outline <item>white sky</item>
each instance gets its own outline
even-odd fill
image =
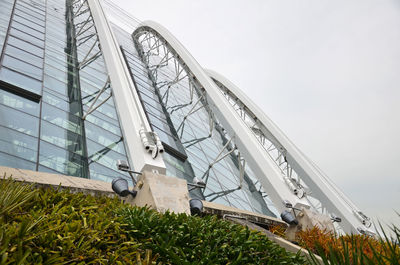
[[[400,1],[380,0],[329,1],[317,0],[270,0],[223,0],[185,0],[122,0],[114,2],[140,20],[150,19],[159,22],[175,35],[204,68],[210,68],[224,75],[245,92],[286,134],[312,160],[367,214],[384,222],[400,223],[394,211],[400,212],[400,7]]]

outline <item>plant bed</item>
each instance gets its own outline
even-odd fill
[[[37,189],[30,185],[2,179],[0,183],[0,264],[305,264],[305,260],[299,255],[287,252],[258,232],[251,231],[245,227],[237,225],[209,216],[203,218],[181,214],[166,213],[162,214],[146,208],[139,208],[124,204],[118,198],[72,193],[65,189]]]

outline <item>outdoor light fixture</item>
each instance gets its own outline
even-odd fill
[[[201,200],[199,199],[191,199],[189,202],[190,207],[191,215],[198,215],[202,213],[203,211],[203,204]]]
[[[134,190],[130,191],[129,189],[128,182],[126,179],[122,178],[117,178],[112,180],[112,187],[113,191],[119,195],[119,196],[124,197],[128,196],[129,194],[133,196],[131,197],[136,197],[137,193],[138,192]],[[133,185],[136,185],[137,182],[133,175],[134,174],[142,174],[139,172],[137,172],[130,170],[130,167],[127,161],[121,160],[117,160],[117,163],[116,163],[118,170],[126,172],[128,172],[130,176],[132,179]]]
[[[121,178],[117,178],[112,180],[112,187],[113,191],[119,195],[119,196],[124,197],[128,196],[129,194],[133,196],[131,197],[136,197],[137,193],[138,192],[134,190],[130,191],[129,189],[128,182],[126,179]]]
[[[290,211],[286,210],[281,213],[281,219],[290,225],[298,225],[298,220],[294,217]]]

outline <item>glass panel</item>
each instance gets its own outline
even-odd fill
[[[44,41],[30,35],[26,33],[16,29],[12,28],[11,27],[10,34],[13,36],[28,42],[35,45],[39,47],[44,47]]]
[[[154,127],[154,130],[157,134],[162,142],[168,144],[168,145],[182,153],[184,153],[184,151],[180,149],[176,143],[175,138],[168,134],[164,131],[156,127]]]
[[[119,171],[118,172],[110,169],[97,163],[94,162],[89,165],[90,173],[90,178],[92,179],[99,180],[107,182],[111,182],[114,178],[121,177],[125,178],[128,181],[129,185],[132,185],[132,181],[131,179],[125,172]]]
[[[45,17],[44,13],[39,13],[34,11],[36,10],[33,8],[29,8],[25,6],[18,4],[16,6],[16,10],[20,11],[21,14],[26,14],[26,16],[30,18],[32,17],[33,19],[42,20],[44,23]]]
[[[38,118],[35,117],[2,105],[0,105],[0,125],[28,134],[34,136],[38,136]]]
[[[107,104],[103,104],[94,111],[95,112],[99,112],[103,114],[112,119],[117,120],[117,115],[114,107],[111,106]],[[91,103],[89,103],[85,106],[85,110],[89,109],[87,105],[91,105]],[[101,102],[102,101],[98,101],[97,104]],[[111,101],[111,99],[107,100],[110,101]]]
[[[111,133],[89,122],[85,122],[86,137],[92,140],[97,143],[102,145],[105,147],[109,146],[113,146],[117,143],[119,143],[122,139],[122,137]],[[125,153],[124,149],[120,145],[116,145],[114,148],[117,152],[124,153]]]
[[[68,88],[67,84],[56,79],[46,74],[46,70],[45,72],[44,79],[44,85],[48,88],[57,92],[63,95],[67,95],[67,88]]]
[[[16,156],[35,162],[37,158],[37,151],[38,139],[16,131],[0,126],[0,144],[2,152],[8,153],[8,154]]]
[[[0,79],[4,81],[12,84],[39,95],[41,94],[41,82],[39,81],[24,75],[18,73],[12,70],[6,69],[8,68],[3,67],[0,71]]]
[[[42,121],[41,126],[41,139],[63,148],[80,155],[84,155],[84,147],[82,141],[82,136],[79,135],[72,132],[51,124],[45,121]]]
[[[28,7],[30,7],[36,10],[44,12],[45,8],[46,7],[42,4],[39,4],[37,0],[37,2],[29,1],[25,1],[19,0],[18,3],[19,5],[23,4]]]
[[[9,167],[17,168],[21,169],[34,170],[36,169],[36,164],[23,159],[12,156],[11,156],[0,151],[0,165],[1,165]]]
[[[87,145],[90,163],[96,162],[101,164],[109,168],[116,170],[118,170],[117,166],[116,165],[117,160],[127,160],[125,155],[116,152],[112,150],[113,146],[109,146],[110,148],[105,147],[101,146],[90,140],[87,140]]]
[[[13,21],[17,21],[21,23],[22,24],[27,25],[33,27],[37,30],[43,33],[45,32],[45,30],[42,24],[41,25],[34,23],[32,23],[32,21],[27,19],[23,16],[18,16],[18,15],[13,17]]]
[[[96,125],[97,125],[106,130],[120,136],[121,134],[120,128],[119,127],[109,123],[96,117],[96,116],[89,114],[86,118],[86,120]]]
[[[21,58],[22,59],[26,62],[41,68],[43,67],[43,59],[25,51],[18,48],[14,47],[10,45],[7,45],[5,52],[5,53],[17,58]]]
[[[37,79],[41,80],[43,72],[42,69],[14,58],[6,55],[3,59],[3,65],[7,66],[9,68],[17,71],[30,76]]]
[[[43,103],[42,106],[42,119],[52,123],[66,129],[70,131],[78,134],[82,134],[82,131],[81,126],[82,122],[81,118],[78,117],[73,114],[65,112],[57,108],[52,106],[45,103]]]
[[[25,24],[29,25],[33,23],[36,24],[33,26],[44,26],[44,21],[41,20],[33,16],[27,14],[19,10],[15,9],[14,15],[14,19],[16,17],[20,17],[25,19],[32,23],[27,23]]]
[[[24,112],[28,113],[32,115],[37,116],[39,115],[39,103],[34,102],[30,100],[24,98],[8,92],[4,90],[0,89],[0,103],[10,107],[14,109],[17,109]]]
[[[18,30],[26,33],[39,39],[43,42],[44,40],[44,36],[45,36],[43,32],[38,31],[35,29],[31,27],[25,25],[16,21],[13,21],[12,24],[12,28],[14,28]],[[40,43],[39,45],[41,45]]]
[[[45,73],[54,78],[60,81],[67,83],[68,80],[67,79],[68,72],[67,68],[62,69],[64,70],[58,69],[56,68],[47,64],[45,64]]]
[[[84,158],[77,154],[68,151],[50,144],[40,140],[40,146],[39,163],[42,165],[55,170],[64,174],[69,175],[88,178],[88,177],[85,173],[84,167],[86,162]]]
[[[46,87],[43,92],[43,96],[42,98],[43,102],[45,102],[49,104],[57,107],[64,110],[68,110],[69,108],[69,103],[62,99],[46,91],[47,89]],[[52,92],[54,93],[53,90]]]
[[[170,132],[170,128],[168,124],[157,118],[150,113],[148,113],[148,116],[151,124],[156,126],[164,131],[169,132]]]
[[[117,126],[119,126],[119,124],[117,120],[109,117],[96,110],[89,115],[97,116],[96,117],[102,120],[104,120],[108,122]],[[83,105],[84,114],[85,113],[86,113],[89,107],[87,105]]]
[[[23,40],[21,40],[12,36],[9,36],[7,42],[7,43],[19,48],[25,50],[42,58],[43,58],[43,49],[42,49]]]

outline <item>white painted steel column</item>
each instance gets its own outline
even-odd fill
[[[208,75],[214,76],[229,89],[252,111],[265,127],[263,133],[273,136],[273,141],[284,147],[287,152],[287,160],[311,189],[314,197],[321,201],[328,210],[342,217],[341,227],[348,233],[358,233],[357,228],[365,228],[361,221],[356,214],[358,210],[344,194],[312,164],[286,136],[253,102],[229,81],[214,72],[206,73],[203,69],[178,40],[166,29],[158,23],[151,21],[145,21],[138,26],[133,35],[143,31],[150,31],[156,34],[160,38],[165,40],[171,51],[187,66],[207,92],[207,98],[211,108],[230,135],[235,137],[236,144],[277,209],[281,212],[285,209],[282,201],[287,200],[294,205],[310,205],[305,198],[299,198],[293,194],[285,183],[281,170],[268,155],[251,130],[239,116],[220,91],[218,87]]]
[[[223,76],[212,70],[205,70],[209,75],[223,85],[238,98],[242,101],[245,106],[253,113],[262,124],[260,128],[265,135],[272,135],[279,146],[282,146],[287,152],[286,156],[289,163],[301,177],[301,178],[310,188],[313,196],[318,199],[326,206],[328,210],[334,213],[342,219],[341,226],[348,232],[358,233],[357,227],[362,227],[363,225],[360,219],[355,216],[355,211],[359,211],[357,207],[326,177],[323,174],[290,140],[256,104],[236,86]]]
[[[192,72],[206,91],[209,104],[212,110],[216,115],[223,126],[229,133],[230,135],[235,137],[235,143],[257,178],[260,182],[277,209],[280,213],[286,209],[282,200],[287,200],[291,202],[293,206],[297,204],[308,205],[307,201],[300,199],[289,190],[284,182],[281,171],[275,163],[271,160],[266,158],[265,150],[263,148],[255,137],[251,137],[253,134],[249,127],[244,123],[221,93],[218,87],[205,72],[201,66],[197,62],[184,47],[169,31],[159,24],[153,21],[145,21],[139,25],[133,34],[141,30],[152,30],[167,42]]]
[[[151,131],[151,128],[144,112],[136,90],[132,81],[126,64],[124,60],[118,44],[106,17],[99,0],[87,0],[95,24],[98,35],[101,48],[112,86],[116,106],[119,116],[125,143],[128,150],[128,155],[131,159],[135,170],[140,171],[146,170],[151,171],[156,170],[162,174],[166,173],[165,165],[161,155],[158,155],[154,160],[144,147],[139,134],[139,130],[143,128],[147,131]]]

